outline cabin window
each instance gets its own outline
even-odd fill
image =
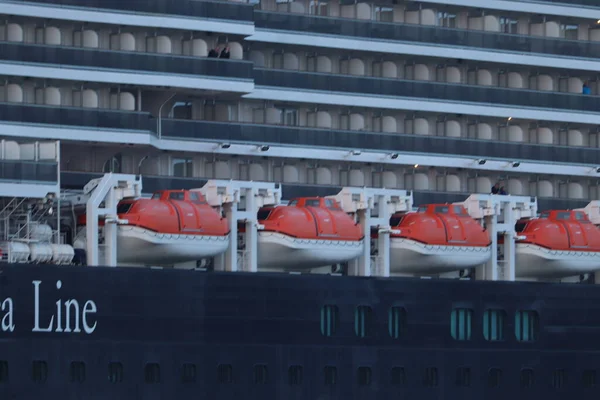
[[[424,386],[429,387],[434,387],[438,386],[438,372],[437,368],[433,367],[432,367],[425,368],[423,383]]]
[[[491,368],[488,373],[488,387],[492,388],[496,388],[500,386],[502,377],[502,370],[498,368]]]
[[[371,385],[372,381],[372,372],[371,368],[366,366],[363,366],[358,368],[357,373],[357,380],[359,385],[362,386],[366,386]]]
[[[518,310],[515,316],[515,335],[518,341],[523,342],[532,342],[536,340],[538,335],[539,327],[539,317],[536,311],[530,310]]]
[[[526,222],[517,222],[515,225],[515,231],[518,232],[523,232],[525,229],[527,225],[528,221],[524,221]]]
[[[565,386],[566,382],[566,373],[564,369],[556,369],[553,373],[553,377],[552,382],[553,386],[555,389],[559,389]]]
[[[161,192],[157,192],[152,195],[151,200],[160,199],[162,194]]]
[[[587,218],[585,214],[586,213],[580,212],[576,212],[575,215],[575,219],[583,223],[590,223],[590,222]]]
[[[556,216],[556,219],[559,220],[569,220],[571,215],[570,212],[558,212]]]
[[[585,388],[592,388],[596,386],[596,374],[597,376],[596,370],[584,370],[582,376],[582,383]]]
[[[82,383],[85,381],[86,377],[86,366],[84,362],[75,361],[70,363],[70,381],[73,383]]]
[[[293,200],[287,204],[289,205],[287,206],[297,206],[298,202],[298,200]]]
[[[181,375],[181,379],[184,384],[192,383],[196,382],[197,378],[197,368],[195,364],[190,363],[186,363],[182,365]]]
[[[48,362],[44,361],[37,360],[32,362],[32,376],[33,382],[38,383],[45,383],[47,380],[48,372],[48,368],[47,363]]]
[[[526,368],[527,369],[522,369],[520,375],[520,386],[523,388],[529,388],[533,386],[534,382],[534,373],[532,369]]]
[[[425,213],[427,211],[427,207],[424,207],[422,206],[418,208],[417,212],[420,213]]]
[[[9,369],[8,362],[4,360],[0,360],[0,383],[4,383],[8,382],[9,374]]]
[[[459,367],[456,371],[456,380],[455,382],[457,386],[465,387],[469,387],[471,384],[471,372],[470,368],[466,367]]]
[[[368,336],[369,332],[370,322],[371,324],[372,311],[371,307],[367,306],[358,306],[355,310],[355,334],[359,337],[363,338]]]
[[[290,385],[301,385],[303,381],[303,367],[299,365],[293,365],[289,367],[288,372],[288,380]]]
[[[172,175],[176,177],[193,177],[193,160],[185,158],[173,158],[171,163],[172,169]]]
[[[468,215],[465,209],[461,206],[453,206],[453,210],[456,215]]]
[[[504,340],[504,331],[506,316],[505,310],[493,309],[489,309],[484,312],[483,321],[483,328],[484,338],[489,341],[499,341]]]
[[[172,192],[170,193],[169,194],[169,198],[170,200],[174,200],[183,201],[185,198],[185,196],[184,192]]]
[[[391,370],[391,384],[393,385],[402,386],[406,385],[406,377],[405,368],[403,367],[393,367]]]
[[[118,362],[111,362],[108,366],[108,379],[110,383],[121,383],[123,380],[123,367],[122,363]]]
[[[399,215],[401,216],[392,216],[390,219],[390,227],[399,226],[401,222],[404,217],[404,215]]]
[[[128,213],[131,208],[133,204],[134,203],[125,203],[123,204],[118,204],[117,207],[117,214],[124,214]]]
[[[203,200],[201,196],[196,192],[192,191],[189,192],[190,200],[193,202],[199,204],[207,204],[207,202]]]
[[[451,335],[455,340],[464,341],[471,339],[472,321],[473,310],[461,308],[456,309],[452,310],[451,317]]]
[[[149,384],[158,383],[160,383],[161,378],[160,375],[160,365],[156,363],[147,363],[144,370],[145,382]]]
[[[273,208],[260,208],[257,214],[257,219],[260,220],[266,220],[269,216]]]
[[[218,381],[219,383],[228,384],[233,383],[233,372],[232,365],[228,364],[219,364],[217,368],[217,375]]]
[[[445,214],[449,212],[449,207],[447,206],[437,206],[434,208],[434,212],[437,213]]]
[[[305,200],[305,206],[308,207],[319,207],[320,205],[320,200],[316,199]]]
[[[544,219],[550,218],[549,217],[549,212],[546,211],[541,213],[539,218]]]
[[[262,364],[258,364],[254,366],[254,383],[257,384],[266,384],[268,381],[268,370],[266,365]]]
[[[326,207],[330,209],[339,209],[339,208],[334,200],[330,199],[326,199],[325,202]]]
[[[338,378],[337,371],[337,367],[335,366],[324,366],[324,371],[325,385],[333,385],[337,384]]]
[[[390,308],[389,312],[388,321],[388,330],[391,337],[395,339],[398,339],[404,335],[406,331],[406,324],[407,326],[406,317],[406,310],[402,307],[395,306]]]
[[[336,331],[338,323],[338,318],[339,311],[337,306],[333,305],[324,305],[321,310],[321,331],[322,335],[329,337],[333,336]]]

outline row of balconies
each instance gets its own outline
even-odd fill
[[[168,154],[163,152],[148,159],[141,166],[142,175],[194,178],[234,179],[258,181],[274,181],[286,184],[306,184],[348,186],[364,186],[409,189],[417,191],[430,191],[476,193],[489,193],[494,183],[501,180],[510,194],[575,199],[597,199],[600,194],[598,187],[600,181],[582,178],[567,179],[553,176],[537,176],[518,174],[500,176],[496,173],[483,171],[479,172],[421,166],[373,166],[348,162],[325,162],[314,163],[292,159],[287,161],[231,158],[220,156],[216,160],[213,156],[190,153],[174,153]],[[64,148],[62,154],[62,169],[73,171],[136,173],[142,159],[146,154],[138,152],[124,153],[114,148],[99,148],[85,149],[80,146],[71,145]]]

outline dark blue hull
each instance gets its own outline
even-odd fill
[[[304,400],[349,399],[474,399],[538,398],[543,399],[597,399],[600,392],[598,385],[600,317],[600,287],[590,285],[476,282],[448,280],[380,279],[309,275],[218,273],[128,268],[85,268],[21,265],[0,267],[0,399],[232,399],[299,399]]]

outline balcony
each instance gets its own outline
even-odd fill
[[[260,11],[255,11],[255,27],[259,28],[297,32],[304,35],[310,33],[381,40],[388,40],[402,42],[413,42],[441,46],[453,46],[483,49],[488,49],[493,52],[502,51],[524,53],[534,53],[585,58],[600,58],[600,42],[568,40],[555,38],[545,38],[495,32],[478,31],[411,24],[391,23],[350,19]]]
[[[162,73],[168,74],[191,75],[195,78],[204,76],[227,79],[252,80],[253,63],[245,61],[228,59],[190,57],[167,54],[156,54],[68,47],[5,42],[0,42],[0,61],[43,64],[48,67],[64,66],[89,68],[91,72],[98,69],[125,70],[136,73],[144,72],[157,74]]]
[[[531,144],[519,142],[508,142],[392,133],[381,133],[322,129],[303,127],[291,127],[272,125],[242,124],[236,123],[164,119],[162,123],[162,137],[204,140],[227,142],[254,142],[289,146],[318,147],[371,150],[386,152],[410,152],[434,154],[471,156],[475,159],[489,157],[510,160],[525,160],[570,163],[600,164],[600,149],[590,148]]]
[[[43,124],[85,128],[90,129],[107,129],[148,132],[155,131],[156,124],[149,113],[85,108],[47,106],[30,104],[14,103],[0,103],[0,122],[11,122],[25,124]]]
[[[409,97],[419,99],[450,101],[464,103],[483,103],[488,105],[499,106],[503,105],[524,108],[535,108],[558,109],[587,112],[597,112],[600,108],[600,98],[595,96],[576,94],[480,86],[383,78],[304,72],[254,68],[255,85],[281,87],[328,92],[342,92],[366,94],[382,96]]]
[[[223,1],[163,0],[142,1],[134,0],[127,1],[89,0],[11,0],[21,3],[37,3],[60,7],[80,7],[100,9],[104,9],[112,11],[117,11],[177,15],[189,17],[220,19],[253,22],[253,5],[243,4]]]
[[[56,162],[31,161],[17,160],[0,160],[0,182],[29,183],[33,183],[56,184],[58,180],[58,171]]]
[[[189,189],[202,187],[208,179],[196,178],[184,178],[169,176],[143,176],[144,193],[152,193],[159,190],[174,189]],[[327,185],[287,184],[281,184],[283,199],[288,200],[295,197],[336,195],[340,190],[341,186]],[[415,205],[431,203],[443,203],[464,201],[468,197],[469,193],[456,193],[433,191],[413,191]],[[102,176],[101,173],[62,171],[61,176],[61,183],[62,189],[80,190],[91,180]],[[585,207],[590,201],[556,198],[538,198],[539,210],[558,209],[569,209]]]

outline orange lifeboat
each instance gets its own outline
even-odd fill
[[[404,214],[394,214],[390,220],[390,227],[401,232],[391,234],[390,247],[390,268],[392,273],[411,273],[436,274],[474,267],[486,263],[491,255],[491,242],[488,234],[477,221],[470,217],[463,206],[451,204],[432,204],[419,207],[417,212]]]
[[[226,219],[222,218],[206,201],[202,194],[196,191],[178,190],[167,190],[155,192],[150,199],[128,199],[120,201],[117,207],[118,218],[129,222],[125,225],[118,225],[118,234],[117,258],[119,262],[124,263],[151,265],[172,264],[199,260],[217,255],[225,252],[229,245],[229,231]],[[85,225],[86,216],[79,216],[79,225]],[[104,221],[98,221],[102,227]]]
[[[287,206],[264,207],[259,210],[258,215],[259,224],[263,225],[258,235],[258,267],[265,269],[276,269],[303,270],[346,262],[358,257],[363,250],[364,242],[360,226],[347,214],[343,211],[335,200],[327,198],[312,197],[292,199]]]
[[[558,210],[544,211],[539,218],[527,220],[520,220],[516,225],[516,231],[519,236],[516,245],[516,276],[523,277],[561,278],[600,270],[600,229],[591,223],[585,212],[581,211]]]

